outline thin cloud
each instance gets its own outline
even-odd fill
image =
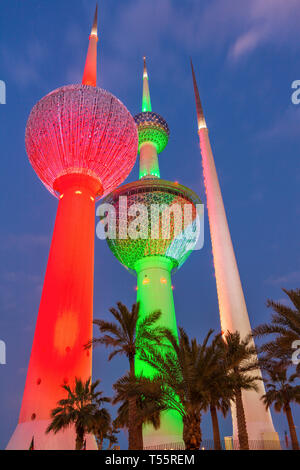
[[[36,40],[34,41],[30,41],[24,44],[20,53],[16,54],[16,51],[11,51],[9,46],[3,46],[0,51],[0,56],[3,69],[7,70],[8,75],[21,89],[26,88],[29,86],[37,85],[42,79],[42,66],[46,59],[47,55],[47,50],[41,42]]]
[[[294,271],[278,277],[271,277],[266,280],[266,283],[274,285],[281,285],[285,286],[288,284],[296,285],[294,284],[300,285],[300,271]]]
[[[276,45],[282,47],[288,43],[291,47],[293,44],[293,38],[298,38],[298,27],[300,16],[300,5],[298,0],[263,0],[254,0],[250,2],[239,2],[238,10],[240,14],[239,17],[240,24],[246,29],[235,40],[229,51],[229,58],[236,60],[252,52],[260,46],[266,44]],[[237,29],[237,24],[232,26]],[[223,0],[219,4],[224,3]]]
[[[264,194],[262,190],[261,189],[257,189],[253,191],[250,196],[250,199],[254,202],[260,203],[264,198]]]
[[[22,250],[20,251],[31,249],[35,249],[38,247],[42,247],[47,246],[50,242],[50,236],[46,235],[38,234],[22,233],[24,234],[9,234],[0,236],[0,251],[6,251],[11,249],[16,250]]]
[[[32,299],[36,300],[40,298],[42,287],[43,276],[30,273],[18,270],[20,271],[7,271],[0,273],[0,307],[1,311],[6,313],[11,312],[12,314],[30,311],[31,309]]]
[[[300,116],[300,105],[293,105],[291,104],[280,116],[276,118],[270,126],[266,129],[258,133],[255,137],[256,139],[269,140],[278,140],[295,137],[299,136]]]
[[[292,39],[298,37],[298,26],[300,19],[300,5],[298,0],[253,0],[249,2],[234,0],[212,0],[205,2],[194,0],[187,2],[175,2],[171,0],[129,0],[113,8],[103,4],[99,21],[100,40],[99,45],[99,80],[104,88],[108,83],[112,89],[119,89],[121,82],[126,94],[133,85],[133,72],[138,57],[148,55],[152,62],[160,64],[159,71],[151,70],[152,78],[161,83],[166,80],[183,82],[185,75],[178,66],[178,55],[183,52],[187,57],[202,50],[211,52],[219,51],[229,62],[238,62],[242,57],[246,57],[263,44],[270,43],[285,46],[287,42],[295,47],[299,47],[298,42]],[[43,44],[24,46],[23,56],[15,58],[8,50],[2,54],[5,60],[5,65],[21,86],[28,86],[31,82],[36,83],[41,80],[41,62],[44,56]],[[72,20],[66,24],[64,43],[73,50],[87,46],[88,30],[92,13],[90,2],[85,2],[84,6],[85,24],[77,24]],[[75,82],[80,81],[84,63],[81,55],[79,60],[69,65],[70,69],[65,72],[66,82]]]
[[[242,35],[237,39],[235,43],[231,48],[230,53],[229,52],[230,57],[236,60],[247,53],[249,53],[255,49],[264,37],[264,31],[255,30],[251,30]]]
[[[137,50],[143,53],[151,49],[151,54],[159,54],[167,57],[173,54],[178,54],[179,47],[189,54],[200,49],[227,49],[227,56],[230,61],[236,61],[243,57],[248,55],[264,44],[273,44],[283,47],[287,45],[299,48],[298,34],[300,15],[300,4],[298,0],[253,0],[246,2],[235,0],[212,0],[206,3],[195,0],[190,0],[188,7],[168,0],[153,1],[143,0],[127,1],[123,8],[116,10],[112,26],[118,33],[113,40],[115,49],[123,55],[129,56],[132,50]],[[177,47],[169,48],[171,42]],[[127,41],[120,41],[120,37],[124,37]]]

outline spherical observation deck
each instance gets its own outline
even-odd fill
[[[138,128],[139,146],[138,150],[140,151],[141,145],[146,142],[152,142],[155,146],[158,153],[162,152],[166,146],[168,142],[170,131],[167,123],[159,114],[152,112],[142,112],[133,117],[136,123]]]
[[[201,203],[199,197],[191,190],[179,184],[159,179],[147,179],[138,181],[122,186],[107,196],[103,202],[114,205],[117,231],[115,238],[107,238],[109,247],[118,260],[131,271],[135,271],[137,261],[149,256],[164,256],[172,261],[172,271],[177,269],[184,263],[196,244],[195,233],[198,215],[196,205]],[[123,239],[119,231],[121,218],[124,223],[124,213],[121,207],[121,196],[126,197],[127,203],[127,226],[129,227],[140,214],[139,220],[140,238],[135,239],[129,236]],[[184,221],[184,214],[191,214],[188,216]],[[110,218],[108,213],[108,223],[110,223]],[[174,213],[170,209],[173,205]],[[136,208],[139,214],[134,213]],[[142,206],[132,207],[137,204]]]
[[[28,119],[25,138],[26,148],[32,166],[43,183],[53,195],[57,195],[55,189],[55,181],[60,177],[67,174],[86,174],[101,182],[102,195],[107,194],[123,182],[130,172],[135,162],[138,148],[138,137],[136,125],[133,118],[127,109],[117,98],[107,91],[96,87],[78,84],[61,87],[53,91],[41,99],[33,108]]]

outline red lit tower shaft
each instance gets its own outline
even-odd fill
[[[57,406],[57,402],[67,394],[61,387],[64,382],[72,386],[76,376],[84,380],[91,376],[92,366],[92,356],[90,351],[84,350],[84,345],[92,338],[93,296],[95,209],[95,197],[101,186],[97,180],[85,175],[65,175],[58,180],[56,186],[61,195],[59,202],[38,316],[18,426],[8,446],[15,449],[19,447],[18,442],[24,448],[23,424],[27,423],[26,429],[31,429],[27,436],[28,448],[36,429],[38,434],[45,438],[45,442],[34,441],[36,448],[54,448],[51,443],[52,433],[46,437],[39,427],[45,428],[49,424],[50,411]],[[67,442],[63,440],[62,445],[55,448],[68,448]],[[73,448],[74,443],[73,434],[69,444]]]
[[[61,188],[61,192],[46,272],[25,388],[19,422],[30,421],[35,414],[37,420],[44,420],[49,419],[49,410],[53,409],[64,394],[63,389],[59,386],[64,383],[72,384],[76,376],[84,380],[91,376],[91,353],[82,348],[91,338],[92,330],[94,254],[95,205],[94,201],[98,183],[88,177],[67,175]]]
[[[83,349],[92,336],[95,220],[95,199],[114,189],[125,179],[135,162],[138,143],[137,129],[132,117],[124,105],[110,93],[96,86],[97,68],[97,6],[96,8],[82,84],[61,87],[44,96],[33,108],[28,119],[25,136],[27,154],[36,173],[51,193],[60,198],[46,272],[18,425],[9,442],[7,449],[28,449],[34,437],[34,448],[40,450],[64,450],[74,449],[76,437],[76,422],[57,433],[45,433],[51,421],[51,412],[68,393],[61,386],[66,383],[73,390],[76,377],[84,382],[91,376],[92,370],[91,352]],[[86,435],[86,449],[97,449],[94,436]]]

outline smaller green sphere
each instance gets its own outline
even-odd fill
[[[107,230],[110,222],[109,217],[116,228],[116,232],[112,232],[113,236],[106,238],[109,248],[117,259],[131,272],[136,273],[136,263],[143,258],[156,256],[163,257],[171,261],[172,271],[179,269],[189,256],[194,248],[196,242],[195,235],[197,231],[198,216],[197,205],[201,203],[199,197],[191,190],[179,184],[157,178],[136,181],[120,187],[105,197],[104,204],[112,205],[114,209],[108,217]],[[137,211],[140,217],[137,232],[141,231],[141,236],[130,236],[130,227],[136,223]],[[190,222],[183,214],[189,205]],[[121,227],[126,227],[126,234],[119,231]],[[180,213],[180,220],[176,216],[176,211]],[[126,198],[126,209],[122,206]]]
[[[138,152],[142,144],[146,142],[152,142],[156,147],[157,153],[161,153],[167,145],[170,133],[169,128],[167,123],[159,114],[152,112],[144,112],[137,114],[134,118],[138,128],[139,143]]]

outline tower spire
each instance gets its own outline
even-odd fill
[[[206,196],[213,257],[221,326],[222,331],[226,333],[238,331],[243,339],[251,333],[251,327],[238,268],[227,219],[221,190],[207,128],[199,95],[192,62],[191,63],[195,94],[199,136]],[[260,398],[265,392],[263,381],[258,381],[257,386],[257,391],[243,391],[243,397],[244,411],[247,423],[249,442],[268,441],[269,448],[277,448],[278,437],[274,429],[270,411],[265,409]],[[238,429],[235,409],[233,404],[232,409],[233,431],[234,441],[238,437]],[[261,371],[257,369],[252,373],[256,376],[261,376]]]
[[[91,32],[91,35],[93,35],[97,36],[97,25],[98,9],[98,4],[96,4],[96,7],[95,11],[93,24]]]
[[[146,62],[146,58],[144,55],[143,60],[144,60],[143,79],[143,88],[142,107],[142,112],[150,112],[152,111],[150,95],[148,79],[148,76]]]
[[[195,75],[192,59],[190,59],[192,74],[193,78],[194,92],[195,96],[196,108],[198,127],[198,130],[202,128],[207,128],[207,127],[202,106],[199,94],[199,92]]]
[[[82,84],[96,87],[97,75],[97,49],[98,35],[97,30],[98,30],[97,26],[98,6],[96,3],[96,6],[93,24],[90,35],[89,40],[89,45],[86,60],[84,71],[83,75]]]
[[[152,111],[148,81],[148,76],[146,64],[146,59],[144,56],[143,81],[143,90],[142,111],[134,117],[138,128],[140,161],[140,179],[147,178],[160,178],[160,175],[158,159],[158,154],[163,151],[167,144],[169,136],[169,129],[166,121],[158,114]]]

